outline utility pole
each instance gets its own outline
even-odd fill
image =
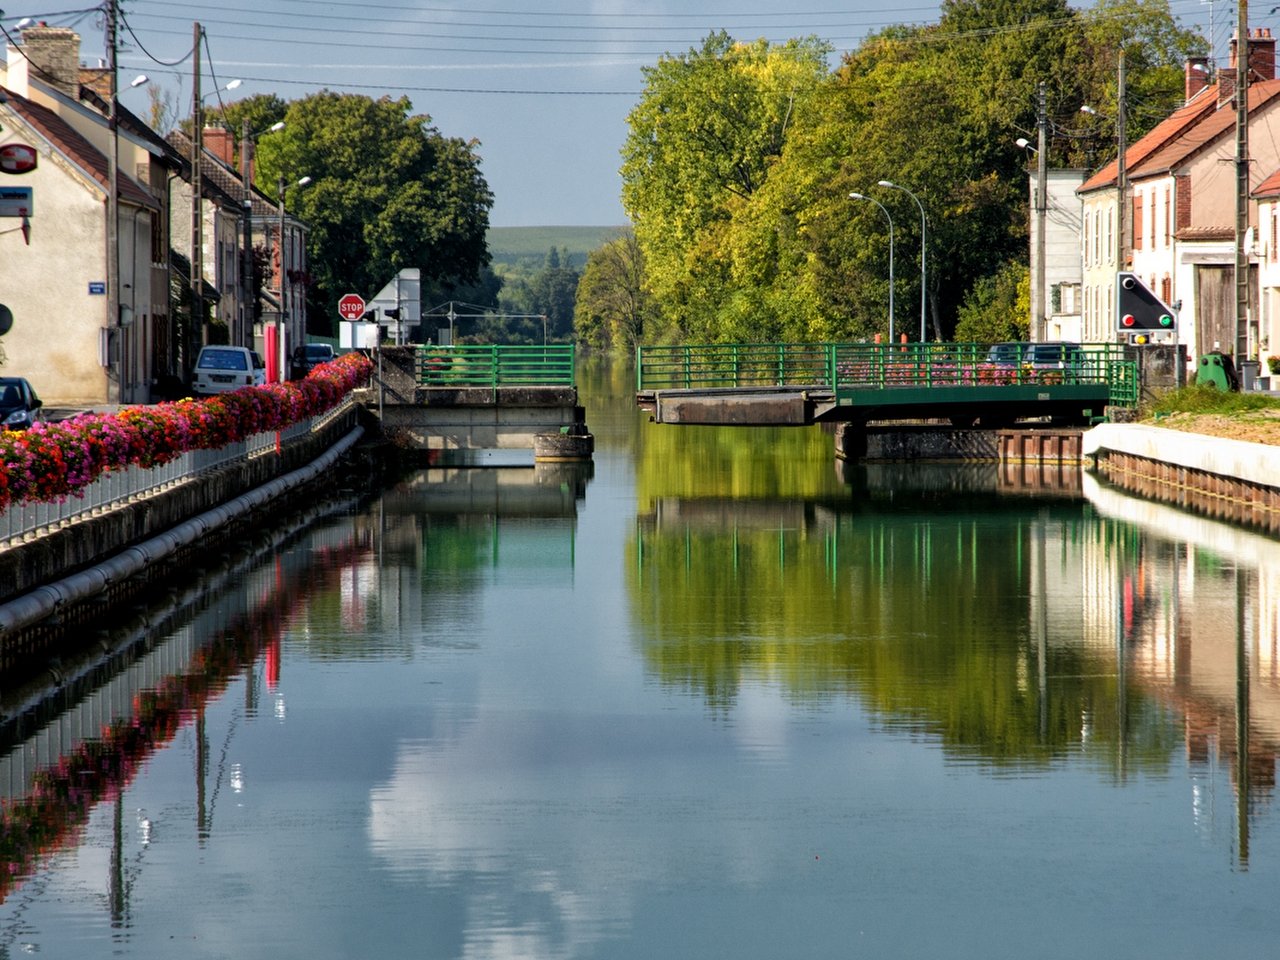
[[[1247,0],[1238,0],[1237,56],[1236,71],[1236,197],[1235,274],[1236,296],[1235,316],[1236,330],[1235,362],[1237,370],[1249,354],[1249,257],[1245,242],[1248,229],[1249,171],[1248,138],[1249,42],[1247,11]]]
[[[1036,232],[1037,248],[1035,270],[1035,290],[1030,338],[1034,341],[1045,340],[1047,328],[1046,251],[1048,126],[1046,84],[1042,80],[1039,84],[1037,97],[1038,123],[1037,185],[1036,200]]]
[[[201,68],[200,47],[202,28],[196,21],[193,25],[193,94],[191,172],[191,221],[192,235],[191,258],[191,314],[187,339],[185,365],[188,383],[194,369],[197,342],[202,341],[201,321],[203,316],[202,299],[203,266],[202,195],[201,166],[203,147],[203,123],[201,91]]]
[[[278,183],[279,243],[279,318],[276,328],[277,376],[280,382],[288,380],[287,358],[284,340],[285,332],[289,323],[287,298],[288,290],[286,278],[285,241],[285,181],[284,174],[280,173]]]
[[[1127,117],[1126,94],[1125,55],[1122,47],[1118,55],[1118,77],[1116,134],[1118,155],[1118,168],[1117,181],[1118,187],[1116,245],[1116,268],[1121,271],[1126,269],[1125,259],[1129,246],[1126,237],[1126,204],[1127,182],[1126,157],[1127,151]]]
[[[106,48],[109,74],[108,121],[110,143],[108,153],[107,254],[107,325],[109,329],[109,354],[108,401],[119,403],[125,399],[124,369],[120,301],[119,212],[118,169],[118,81],[117,70],[118,18],[119,10],[117,0],[108,0],[106,23]],[[114,358],[109,357],[112,345],[115,352]]]
[[[242,296],[241,323],[237,338],[233,338],[233,343],[243,346],[252,347],[252,334],[254,314],[252,238],[252,162],[250,158],[251,144],[249,119],[242,120],[241,164],[242,180],[242,206],[244,221],[242,268]]]

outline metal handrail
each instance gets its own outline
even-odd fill
[[[524,345],[468,345],[420,347],[416,354],[416,377],[419,385],[428,388],[487,388],[496,391],[499,387],[520,386],[575,386],[575,346],[570,344]]]
[[[355,401],[349,396],[323,415],[302,420],[281,431],[267,431],[222,447],[188,452],[163,465],[150,468],[135,466],[107,473],[84,488],[82,497],[71,497],[59,502],[22,502],[0,511],[0,549],[32,540],[90,517],[102,515],[121,506],[157,495],[235,461],[252,459],[278,450],[283,444],[318,431],[349,410]]]
[[[1117,344],[1086,344],[1068,348],[1068,357],[1060,363],[1023,362],[1025,345],[966,343],[715,344],[675,346],[637,347],[637,390],[782,386],[817,386],[843,390],[888,389],[903,387],[992,387],[997,386],[1107,384],[1116,405],[1135,405],[1138,394],[1136,363],[1125,356],[1125,347]]]
[[[830,344],[729,343],[690,346],[647,346],[637,348],[637,390],[756,386],[831,386]]]

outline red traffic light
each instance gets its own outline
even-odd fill
[[[1122,319],[1122,325],[1126,327],[1133,327],[1135,323],[1135,317],[1131,314],[1125,314]]]

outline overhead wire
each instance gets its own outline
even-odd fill
[[[644,13],[598,12],[574,13],[529,10],[525,9],[496,9],[386,4],[382,3],[342,3],[335,0],[276,0],[277,3],[299,5],[312,10],[318,6],[334,6],[358,9],[363,17],[365,10],[396,10],[413,13],[435,13],[504,16],[518,16],[569,19],[627,20],[640,19],[704,19],[721,15],[714,13]],[[833,16],[834,10],[801,12],[793,11],[760,13],[734,12],[733,17],[740,19],[767,19]],[[900,12],[937,12],[937,4],[917,7],[896,7]],[[175,2],[165,2],[163,6],[199,9],[208,9],[207,4]],[[259,12],[246,8],[221,7],[227,13],[241,12],[248,13]]]
[[[133,29],[123,11],[120,10],[120,19],[129,34],[142,52],[150,59],[159,65],[171,67],[180,65],[192,57],[195,49],[194,45],[182,58],[171,61],[161,59],[152,54],[142,43]]]

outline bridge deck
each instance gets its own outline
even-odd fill
[[[1086,422],[1109,405],[1134,405],[1137,393],[1137,365],[1115,344],[1074,347],[1068,361],[1050,366],[990,362],[991,344],[826,345],[730,344],[680,347],[643,347],[638,350],[637,403],[659,422],[695,424],[802,425],[816,422],[948,418],[960,423],[1009,424],[1018,419],[1047,417]]]

